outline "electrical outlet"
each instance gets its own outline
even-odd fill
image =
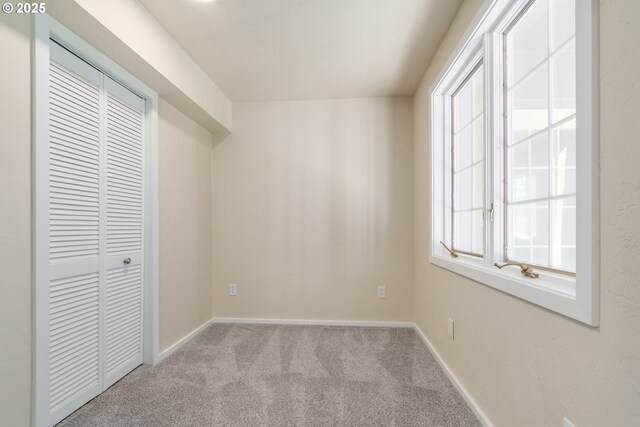
[[[449,336],[453,341],[454,337],[454,323],[453,319],[449,318],[448,321],[448,334]]]
[[[377,289],[377,298],[382,299],[386,298],[386,286],[378,286]]]
[[[564,418],[564,427],[575,427],[575,426],[571,421],[566,418]]]
[[[232,296],[237,296],[237,284],[229,284],[229,295]]]

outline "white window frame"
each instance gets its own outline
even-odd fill
[[[158,142],[157,133],[158,96],[155,91],[53,18],[45,14],[34,14],[32,61],[32,153],[32,202],[32,230],[34,249],[32,259],[32,323],[33,327],[32,342],[32,425],[48,425],[48,326],[48,276],[49,260],[48,245],[41,244],[48,241],[48,158],[40,147],[47,144],[49,136],[48,125],[49,115],[48,106],[50,39],[54,40],[120,83],[145,100],[145,176],[146,188],[144,198],[144,260],[143,353],[143,363],[153,365],[159,362],[158,296],[158,208],[157,159]]]
[[[430,262],[441,267],[512,295],[592,326],[599,326],[599,242],[598,93],[598,0],[576,0],[576,11],[576,140],[577,174],[576,178],[577,228],[576,275],[572,276],[538,269],[540,277],[536,279],[523,276],[517,267],[498,269],[493,264],[504,260],[504,161],[504,110],[502,81],[504,76],[504,59],[503,32],[533,0],[486,0],[473,24],[431,88],[431,225]],[[450,95],[481,58],[484,64],[485,88],[485,251],[484,258],[462,255],[453,258],[440,242],[450,242],[450,216],[451,208],[450,177]],[[494,215],[494,222],[490,219],[492,211]]]
[[[446,193],[450,195],[451,199],[451,208],[445,219],[445,241],[455,252],[464,253],[457,250],[457,246],[453,242],[454,233],[453,206],[454,201],[452,196],[455,185],[453,178],[453,152],[452,148],[453,144],[453,109],[452,100],[453,96],[461,87],[468,78],[473,74],[477,67],[482,66],[484,71],[484,58],[482,49],[478,49],[470,59],[463,69],[458,73],[445,98],[445,125],[447,130],[444,141],[445,145],[446,153],[452,156],[445,155],[446,169],[451,171],[446,178],[448,182],[445,182]],[[486,170],[487,149],[486,142],[486,127],[484,131],[485,134],[483,144],[484,149],[483,158]],[[472,251],[464,254],[479,259],[483,258],[487,248],[483,246],[483,254],[474,254]],[[483,184],[485,195],[483,206],[486,208],[487,204],[486,187],[487,189],[487,178],[485,173],[485,179]],[[484,239],[486,243],[486,225],[487,219],[485,214],[484,222],[485,222]],[[486,111],[483,109],[483,117],[486,117]],[[486,71],[483,72],[485,81],[486,81]],[[486,98],[483,103],[486,109]]]

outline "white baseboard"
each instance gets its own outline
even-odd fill
[[[210,319],[198,327],[176,342],[166,349],[161,351],[159,354],[157,364],[172,354],[196,335],[202,331],[206,328],[211,324],[213,319]]]
[[[286,325],[330,326],[345,326],[368,327],[408,328],[414,328],[415,324],[411,322],[401,322],[357,321],[327,320],[286,319],[243,318],[214,318],[211,321],[211,323],[224,324],[232,323],[243,324],[263,324]]]
[[[463,398],[479,420],[485,427],[493,427],[493,425],[489,419],[470,395],[464,386],[460,382],[447,365],[439,354],[435,349],[426,336],[416,324],[413,325],[416,332],[420,337],[428,349],[432,354],[443,370],[451,382]]]

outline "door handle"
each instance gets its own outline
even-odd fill
[[[126,257],[123,261],[123,262],[125,265],[129,265],[131,263],[131,259],[129,256],[127,259]]]

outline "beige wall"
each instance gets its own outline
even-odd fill
[[[0,426],[25,426],[29,424],[30,414],[31,341],[30,258],[30,196],[30,164],[31,160],[30,121],[31,108],[30,97],[30,17],[2,14],[0,16],[0,51],[2,58],[0,69]]]
[[[213,147],[214,278],[214,316],[221,317],[344,320],[412,321],[411,300],[413,296],[412,117],[412,98],[382,98],[374,99],[248,103],[234,104],[234,133]],[[387,285],[387,299],[376,299],[376,285]],[[238,284],[238,297],[228,297],[228,283]]]
[[[212,230],[211,197],[211,151],[212,137],[209,133],[164,100],[160,100],[158,124],[159,140],[158,162],[159,166],[159,302],[160,351],[164,350],[212,317],[212,258],[211,235]]]
[[[0,69],[0,426],[30,426],[31,380],[31,249],[30,239],[31,197],[31,107],[30,16],[0,13],[0,49],[3,65]],[[160,349],[166,348],[211,317],[211,194],[210,163],[211,135],[161,99],[159,117],[160,277]],[[182,209],[193,205],[198,209]]]
[[[637,28],[640,21],[640,1],[601,0],[600,26],[601,129],[600,133],[601,177],[601,327],[592,328],[449,272],[428,263],[429,216],[429,115],[428,90],[482,2],[474,0],[465,2],[414,98],[415,126],[415,207],[416,229],[415,271],[416,285],[416,322],[495,426],[561,426],[565,415],[578,427],[640,425],[640,220],[640,143],[640,33]],[[452,342],[447,335],[447,317],[455,319],[456,339]]]

